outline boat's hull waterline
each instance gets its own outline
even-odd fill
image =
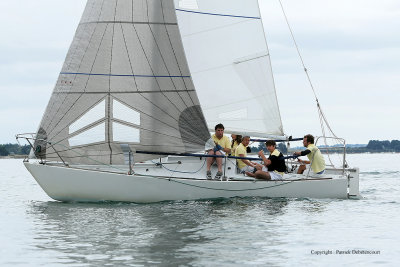
[[[323,178],[307,178],[300,179],[295,175],[290,179],[278,181],[243,180],[232,178],[227,181],[219,181],[191,178],[164,176],[160,175],[136,174],[132,175],[94,170],[85,170],[69,167],[55,166],[33,162],[25,162],[26,167],[46,193],[53,199],[61,201],[77,201],[88,202],[111,201],[143,203],[166,201],[209,199],[239,197],[268,197],[305,198],[328,198],[345,199],[351,197],[359,198],[359,191],[358,187],[359,181],[358,169],[348,170],[351,175],[327,175]]]

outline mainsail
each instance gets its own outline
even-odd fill
[[[209,129],[213,131],[215,124],[220,122],[224,124],[226,132],[262,137],[275,136],[284,136],[273,78],[269,54],[257,0],[175,0],[177,7],[177,15],[186,54],[193,79]]]
[[[36,156],[50,160],[62,159],[70,163],[105,164],[123,164],[127,144],[131,151],[167,152],[176,153],[201,151],[210,137],[203,114],[193,83],[183,48],[173,0],[88,0],[85,10],[39,128],[35,145]],[[134,161],[141,161],[149,157],[137,155]]]

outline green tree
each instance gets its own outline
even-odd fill
[[[25,145],[21,147],[21,154],[26,155],[28,155],[29,154],[31,149],[30,145]]]
[[[3,154],[6,154],[4,151],[4,149],[7,153],[7,155],[12,154],[21,155],[25,155],[29,154],[30,148],[30,146],[28,145],[21,146],[18,144],[10,144],[10,143],[8,144],[0,145],[3,149],[3,151],[1,155],[4,156]]]
[[[367,146],[367,149],[375,151],[382,150],[382,145],[380,141],[378,140],[370,140]]]
[[[5,147],[3,146],[5,145],[0,145],[0,156],[8,156],[9,154],[9,153]]]
[[[392,140],[391,142],[387,140],[382,141],[376,140],[370,140],[366,148],[367,148],[368,151],[377,152],[381,152],[400,151],[400,141],[396,140]]]
[[[283,142],[280,142],[277,146],[278,150],[284,154],[287,154],[288,150],[286,146]]]
[[[392,140],[391,143],[391,148],[394,150],[392,151],[399,152],[400,152],[400,141],[398,140]]]
[[[263,150],[266,154],[267,150],[265,146],[265,143],[263,142],[259,142],[256,150],[258,151],[256,152]]]

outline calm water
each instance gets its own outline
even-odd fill
[[[400,154],[363,154],[348,156],[349,165],[361,167],[360,190],[364,200],[339,200],[240,198],[216,201],[200,201],[172,202],[142,205],[121,203],[101,204],[61,203],[52,200],[43,192],[23,166],[21,160],[0,160],[0,266],[232,266],[333,266],[344,265],[369,266],[373,265],[396,266],[400,259]],[[380,251],[375,255],[355,254],[343,255],[335,254],[336,250],[357,250]],[[317,252],[330,250],[333,254],[317,256]]]

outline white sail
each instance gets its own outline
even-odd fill
[[[257,0],[175,0],[179,25],[181,32],[185,51],[194,82],[209,129],[213,130],[215,125],[220,122],[224,124],[226,132],[247,134],[262,137],[284,135],[275,89],[270,61],[269,53],[265,38]]]
[[[203,149],[206,142],[210,137],[192,80],[183,49],[173,0],[89,0],[47,108],[40,125],[35,146],[37,157],[59,160],[59,156],[66,161],[74,163],[107,164],[117,164],[125,162],[121,146],[128,144],[132,151],[163,152],[177,153],[182,152],[195,152]],[[134,161],[144,160],[139,154]]]

